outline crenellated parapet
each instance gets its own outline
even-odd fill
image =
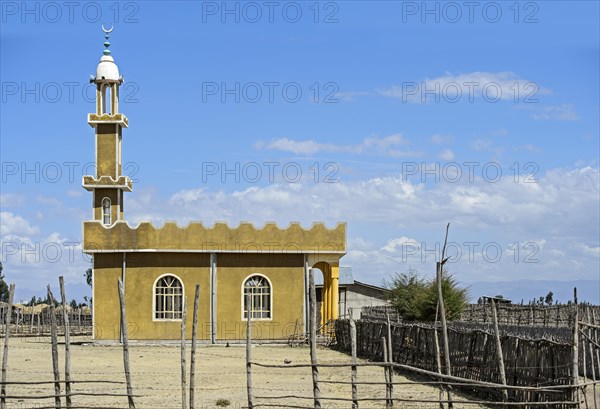
[[[91,191],[95,189],[106,188],[119,189],[124,191],[131,192],[132,190],[132,180],[127,176],[120,176],[115,179],[110,176],[102,176],[98,178],[94,178],[93,176],[83,176],[83,186],[86,190]]]
[[[93,113],[89,113],[88,116],[88,122],[93,128],[99,124],[115,124],[119,125],[124,128],[128,128],[128,118],[124,114],[120,113],[113,114],[105,113],[101,114]]]
[[[339,223],[331,230],[322,223],[315,223],[309,228],[304,228],[298,223],[292,223],[286,228],[280,228],[274,223],[267,223],[260,229],[250,223],[242,223],[236,227],[231,227],[225,223],[217,223],[209,228],[198,222],[193,222],[182,228],[173,222],[169,222],[160,227],[156,227],[148,222],[142,222],[136,228],[123,221],[118,221],[108,227],[97,221],[85,221],[83,230],[85,253],[133,251],[176,252],[234,252],[257,253],[297,253],[301,254],[324,253],[342,255],[346,253],[346,223]]]

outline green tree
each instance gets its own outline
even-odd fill
[[[8,302],[9,300],[10,292],[9,287],[5,280],[4,279],[4,275],[2,274],[3,268],[2,262],[0,262],[0,301],[3,302]]]
[[[396,274],[390,283],[385,284],[390,291],[388,297],[392,305],[396,308],[403,319],[409,321],[416,320],[431,321],[435,320],[436,309],[438,297],[436,279],[426,280],[421,278],[412,271],[408,273]],[[459,318],[462,312],[468,304],[468,288],[460,288],[458,282],[450,275],[444,272],[442,279],[442,291],[447,319],[451,320]]]
[[[442,276],[442,292],[447,320],[454,320],[459,319],[462,313],[468,304],[468,288],[459,288],[459,283],[450,275],[445,270]],[[438,296],[436,280],[432,280],[428,283],[427,290],[427,297],[425,302],[421,307],[421,320],[426,321],[434,321],[435,319]]]
[[[420,319],[421,313],[421,308],[427,296],[427,283],[419,277],[417,273],[412,270],[407,273],[396,273],[391,282],[386,282],[385,285],[390,291],[388,294],[388,299],[402,317],[406,320],[416,320]]]
[[[545,303],[549,306],[551,306],[553,303],[553,292],[551,291],[549,291],[545,298]]]
[[[91,288],[92,286],[92,271],[94,271],[90,268],[88,268],[84,274],[86,278],[86,282]]]

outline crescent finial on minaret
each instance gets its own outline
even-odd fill
[[[105,39],[107,40],[103,43],[106,48],[103,53],[105,55],[110,55],[111,53],[110,49],[109,51],[110,42],[108,41],[110,36],[110,34],[113,30],[114,28],[115,27],[111,25],[110,29],[106,29],[104,26],[104,24],[102,24],[102,29],[105,34]]]

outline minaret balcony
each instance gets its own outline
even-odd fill
[[[124,191],[131,192],[132,190],[132,181],[130,177],[126,176],[119,176],[116,180],[109,176],[102,176],[96,179],[92,176],[83,176],[83,186],[86,190],[91,191],[95,189],[103,188],[107,188],[120,189]]]
[[[128,120],[126,116],[121,113],[111,114],[105,113],[100,115],[95,113],[89,113],[88,116],[88,122],[90,126],[95,127],[99,124],[117,124],[125,128],[129,127],[128,126]]]

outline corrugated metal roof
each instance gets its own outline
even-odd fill
[[[339,279],[339,285],[350,285],[354,283],[352,272],[352,268],[348,266],[340,266],[339,271],[340,276]],[[319,273],[314,274],[315,280],[315,285],[323,285],[323,275]]]

